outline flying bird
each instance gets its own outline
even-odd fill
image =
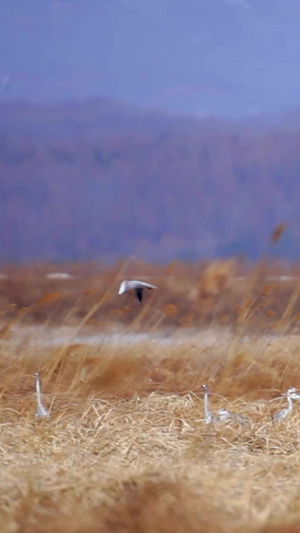
[[[123,294],[128,291],[133,290],[135,291],[136,297],[140,304],[141,304],[143,297],[143,293],[144,289],[157,289],[157,287],[151,284],[136,280],[126,280],[121,283],[118,294],[120,295]]]

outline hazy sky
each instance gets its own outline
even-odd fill
[[[1,90],[3,99],[19,97],[35,101],[57,101],[95,96],[105,96],[143,105],[196,115],[210,114],[219,115],[232,115],[251,114],[263,111],[280,111],[300,106],[300,0],[1,0],[0,5],[0,79],[4,88],[6,75],[10,76],[10,91]]]

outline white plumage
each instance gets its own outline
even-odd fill
[[[228,409],[223,408],[218,411],[218,415],[220,423],[221,422],[226,422],[231,421],[235,422],[239,424],[243,424],[250,423],[250,422],[249,418],[243,415],[237,414],[227,410]]]
[[[218,410],[217,416],[213,415],[210,410],[209,401],[209,393],[207,385],[203,384],[202,388],[204,392],[204,419],[206,424],[212,423],[227,422],[231,421],[239,424],[243,424],[250,423],[250,421],[248,417],[231,412],[226,409],[222,409]]]
[[[272,419],[274,422],[277,421],[284,419],[292,412],[293,408],[293,401],[299,401],[300,399],[300,395],[295,387],[292,387],[288,389],[288,391],[283,395],[287,397],[288,403],[288,407],[283,409],[272,416]]]
[[[43,405],[41,397],[41,390],[39,374],[35,372],[36,383],[36,387],[37,407],[36,413],[35,415],[37,419],[48,417],[50,416],[50,413],[48,409]]]
[[[213,415],[212,414],[210,410],[209,401],[208,394],[209,396],[207,384],[206,386],[204,383],[202,386],[202,388],[204,392],[204,419],[206,424],[208,424],[214,422],[219,422],[219,419]]]
[[[121,283],[118,294],[120,295],[123,294],[128,291],[133,290],[135,291],[136,296],[137,300],[141,303],[143,298],[143,293],[144,289],[157,289],[157,287],[151,284],[137,280],[126,280]]]
[[[287,392],[286,395],[287,396],[292,397],[290,398],[294,401],[295,400],[299,401],[300,399],[300,395],[297,391],[297,388],[293,387],[290,387]]]

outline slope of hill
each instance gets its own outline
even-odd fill
[[[109,259],[135,254],[147,259],[166,260],[175,256],[187,259],[245,252],[254,257],[267,251],[270,233],[276,224],[285,221],[289,223],[289,231],[281,246],[281,253],[291,258],[299,254],[300,164],[300,131],[294,119],[291,129],[287,118],[272,125],[266,121],[261,124],[234,124],[208,119],[189,119],[149,112],[99,99],[80,104],[63,104],[59,106],[32,106],[17,102],[0,106],[0,221],[2,232],[0,243],[1,260],[46,259],[65,259],[105,257]]]

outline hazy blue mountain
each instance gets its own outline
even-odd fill
[[[287,114],[281,117],[263,116],[251,120],[236,122],[212,119],[189,119],[141,109],[106,100],[93,99],[81,104],[69,103],[54,106],[30,105],[20,102],[0,106],[0,225],[2,229],[0,244],[1,260],[42,259],[87,259],[100,257],[109,259],[132,254],[148,259],[165,260],[177,257],[188,259],[229,255],[245,252],[252,257],[275,250],[286,257],[299,257],[300,167],[300,128],[299,113]],[[275,226],[286,221],[289,227],[282,241],[275,247],[270,247],[270,235]]]

